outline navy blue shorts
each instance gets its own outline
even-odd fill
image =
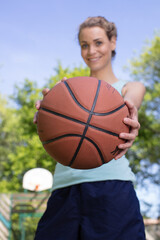
[[[35,240],[145,240],[144,226],[142,217],[140,213],[139,203],[132,183],[129,181],[115,181],[105,181],[79,184],[54,191],[48,201],[47,208],[38,225],[36,233]]]

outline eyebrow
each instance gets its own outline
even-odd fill
[[[102,38],[98,38],[93,40],[95,42],[99,40],[102,40]],[[82,41],[80,42],[82,43],[86,43],[88,42],[84,40]]]
[[[94,41],[103,40],[101,39],[103,38],[98,38],[96,39],[92,40]]]

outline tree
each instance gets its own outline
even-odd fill
[[[12,187],[12,186],[16,187],[16,182],[12,181],[10,182],[14,174],[12,170],[11,163],[11,161],[8,155],[15,151],[17,144],[18,146],[19,139],[19,135],[17,131],[18,127],[18,122],[19,120],[16,115],[15,110],[15,109],[10,108],[6,99],[0,95],[0,186],[1,192],[6,192],[11,191]]]
[[[17,129],[20,135],[19,142],[14,151],[8,155],[12,165],[12,170],[15,176],[18,180],[18,187],[15,189],[13,186],[12,191],[16,190],[17,191],[22,191],[22,179],[25,172],[32,168],[39,167],[46,168],[53,172],[55,163],[48,155],[43,148],[41,143],[37,134],[37,130],[36,126],[33,122],[34,113],[36,112],[35,105],[36,100],[41,98],[40,95],[41,89],[37,88],[36,84],[26,79],[22,86],[16,86],[15,90],[15,96],[11,98],[14,100],[17,105],[17,107],[15,111],[16,115],[19,120],[19,125]]]
[[[131,70],[132,78],[139,81],[143,80],[143,81],[146,86],[146,94],[144,98],[144,101],[141,108],[139,112],[139,117],[141,125],[140,136],[139,134],[138,140],[135,145],[135,150],[139,149],[138,151],[134,151],[137,158],[145,160],[145,164],[149,165],[156,164],[159,168],[160,160],[159,144],[160,140],[160,120],[159,116],[160,110],[160,54],[160,36],[156,36],[143,50],[140,56],[136,58],[131,61]],[[156,183],[160,183],[159,174],[151,174],[152,180]],[[148,177],[149,172],[145,168],[145,173],[144,177]]]
[[[36,83],[35,83],[26,79],[25,80],[22,85],[15,87],[15,95],[11,98],[18,106],[14,109],[8,109],[4,111],[3,117],[3,125],[2,121],[0,126],[4,125],[3,126],[3,130],[1,132],[0,142],[3,140],[2,135],[4,135],[4,129],[8,129],[6,131],[11,133],[4,137],[6,146],[8,143],[9,145],[4,156],[3,152],[4,150],[2,147],[0,150],[0,154],[3,158],[1,166],[1,169],[5,167],[2,172],[2,176],[0,176],[1,181],[0,185],[1,189],[5,189],[5,191],[22,191],[22,179],[25,172],[32,168],[39,167],[45,168],[49,170],[53,173],[55,167],[56,161],[51,158],[46,152],[43,148],[42,144],[39,139],[37,132],[37,128],[35,124],[33,124],[33,118],[36,111],[35,106],[36,99],[42,99],[42,89],[38,89]],[[72,70],[68,68],[63,69],[60,63],[55,70],[56,74],[52,77],[46,82],[46,87],[52,87],[65,76],[69,78],[76,76],[81,76],[88,75],[89,71],[88,69],[81,66],[78,68],[76,67]],[[1,111],[3,105],[1,101],[0,109]],[[12,135],[16,139],[11,138]],[[9,123],[11,125],[8,127]]]
[[[69,78],[80,76],[89,76],[89,68],[85,67],[84,68],[81,64],[79,67],[74,67],[73,69],[67,68],[63,69],[62,65],[59,62],[57,66],[55,69],[56,75],[51,77],[45,86],[47,87],[49,86],[51,88],[59,81],[64,77]]]
[[[159,186],[160,182],[160,147],[159,149],[160,141],[160,35],[155,35],[152,41],[148,42],[146,46],[142,51],[139,57],[137,57],[131,60],[131,67],[130,69],[132,80],[143,81],[146,86],[146,93],[143,104],[139,111],[139,118],[141,126],[139,136],[133,146],[128,152],[128,156],[132,163],[132,167],[137,174],[138,184],[144,184],[146,179],[147,179],[152,183]]]
[[[3,159],[0,158],[1,162],[0,169],[1,174],[0,177],[0,186],[1,192],[19,192],[23,191],[22,186],[22,179],[25,172],[30,169],[36,167],[41,167],[50,170],[53,174],[56,162],[56,161],[47,154],[43,148],[38,136],[36,126],[33,122],[34,113],[36,112],[35,105],[36,100],[42,98],[41,89],[38,89],[36,83],[30,81],[26,79],[21,86],[16,86],[15,91],[15,95],[11,98],[18,106],[14,109],[8,109],[6,101],[0,101],[0,132],[1,130],[0,139],[0,143],[5,142],[6,146],[6,152],[7,153],[3,154],[4,148],[0,148],[0,156],[3,156]],[[72,71],[69,68],[63,69],[60,63],[55,70],[57,73],[46,82],[46,87],[52,87],[65,76],[68,78],[78,76],[88,75],[89,71],[88,69],[81,66],[79,68],[75,67]],[[33,239],[38,219],[32,219],[26,219],[25,223],[26,233],[26,239]],[[12,215],[12,224],[16,236],[20,236],[20,230],[18,226],[18,216]],[[32,222],[35,221],[35,224]],[[11,131],[11,135],[9,134]],[[7,136],[6,131],[8,134]]]

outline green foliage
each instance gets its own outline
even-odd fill
[[[17,109],[9,108],[5,99],[1,99],[0,108],[0,128],[1,132],[0,139],[0,181],[0,186],[3,191],[22,191],[22,178],[24,174],[28,169],[36,167],[42,167],[46,168],[52,172],[54,172],[55,164],[56,162],[48,156],[42,146],[37,134],[36,126],[33,122],[33,117],[36,111],[34,106],[37,99],[41,99],[42,97],[41,89],[38,89],[36,84],[26,79],[21,86],[15,86],[15,95],[11,98],[17,105]],[[131,61],[131,72],[133,80],[143,81],[148,89],[142,106],[139,112],[139,117],[141,125],[141,129],[137,140],[134,144],[131,150],[128,151],[128,156],[132,164],[134,171],[146,177],[151,175],[151,173],[146,174],[146,170],[144,166],[150,166],[153,164],[159,164],[159,152],[160,130],[160,122],[159,117],[160,105],[159,107],[160,97],[160,36],[155,36],[153,40],[143,49],[141,55]],[[54,85],[64,77],[70,78],[77,76],[89,76],[89,69],[82,66],[73,69],[67,68],[63,69],[60,62],[55,70],[55,74],[46,83],[44,87],[52,88]],[[156,183],[158,177],[152,178]]]
[[[20,239],[22,238],[22,234],[25,238],[25,240],[33,240],[34,238],[35,233],[39,219],[39,217],[35,217],[34,214],[30,216],[27,216],[27,214],[24,214],[20,216],[19,214],[12,214],[12,231],[11,240]]]
[[[36,83],[33,82],[26,79],[21,86],[15,86],[15,94],[11,99],[17,104],[17,108],[10,107],[5,99],[0,95],[0,186],[1,192],[6,192],[23,191],[22,186],[22,179],[25,172],[31,168],[40,167],[48,169],[53,173],[56,163],[44,150],[37,134],[37,129],[35,124],[33,124],[33,118],[36,111],[35,106],[34,106],[37,99],[42,99],[42,89],[38,89]],[[147,90],[143,104],[139,112],[139,118],[141,125],[141,129],[139,135],[132,148],[128,152],[128,157],[130,160],[132,167],[139,177],[140,181],[145,178],[150,178],[154,183],[159,184],[160,180],[159,170],[160,162],[159,144],[160,140],[160,117],[159,119],[160,106],[160,36],[155,36],[153,40],[143,49],[141,55],[131,61],[131,70],[132,79],[145,82]],[[89,76],[89,69],[82,66],[73,69],[65,68],[65,70],[59,63],[55,71],[55,75],[50,78],[46,83],[44,87],[52,88],[54,85],[64,77],[70,78],[77,76]],[[27,232],[28,239],[33,239],[33,234],[35,230],[30,228],[33,224],[30,223],[31,219],[27,219],[25,225]],[[17,226],[18,216],[14,221],[16,234],[20,234],[19,230]]]
[[[63,69],[63,68],[60,63],[59,63],[57,67],[56,69],[55,67],[56,75],[54,76],[52,76],[46,86],[46,87],[50,87],[51,88],[59,81],[65,77],[68,79],[69,78],[80,76],[89,76],[90,72],[89,68],[83,67],[82,65],[78,67],[76,67],[73,69],[67,68]]]
[[[37,134],[37,128],[35,124],[33,124],[33,118],[36,111],[35,105],[36,99],[42,99],[42,89],[38,89],[36,83],[35,83],[26,79],[25,80],[22,85],[15,87],[15,94],[11,99],[16,103],[17,107],[15,108],[10,108],[6,100],[0,96],[0,186],[1,192],[22,192],[22,181],[24,173],[31,168],[40,167],[50,170],[53,174],[56,163],[55,160],[50,157],[44,150]],[[63,69],[60,63],[55,70],[56,74],[47,81],[45,87],[51,88],[59,81],[64,77],[70,78],[77,76],[89,76],[89,70],[81,66],[78,68],[76,67],[72,70],[68,68]],[[24,219],[24,224],[26,239],[30,240],[34,238],[36,228],[39,218],[35,217],[29,218]],[[21,229],[19,225],[21,220],[17,214],[12,214],[12,239],[20,239],[21,233]]]
[[[41,89],[37,89],[36,84],[26,79],[22,86],[16,86],[16,91],[15,96],[11,98],[14,100],[18,107],[14,111],[14,120],[12,115],[11,119],[7,114],[9,114],[9,110],[7,108],[5,118],[7,118],[3,125],[3,131],[6,129],[13,135],[14,132],[16,139],[14,143],[11,138],[11,145],[14,150],[9,149],[6,154],[8,159],[8,165],[6,162],[6,157],[3,153],[3,158],[2,165],[5,165],[5,171],[3,171],[3,175],[1,180],[0,185],[5,192],[10,191],[22,191],[22,180],[24,173],[28,170],[32,168],[39,167],[43,167],[48,169],[53,172],[55,164],[55,161],[50,158],[43,148],[41,143],[37,134],[37,129],[35,124],[33,124],[33,118],[36,110],[34,105],[35,105],[36,100],[40,98]],[[11,125],[10,129],[9,131],[7,123]],[[8,139],[6,135],[5,140],[8,144]]]
[[[7,102],[3,99],[0,103],[0,131],[1,129],[0,142],[0,188],[2,192],[6,192],[23,191],[22,186],[22,181],[24,173],[31,168],[40,167],[50,170],[53,174],[56,162],[44,150],[37,134],[37,128],[35,124],[33,124],[33,118],[36,111],[35,105],[36,99],[42,99],[42,89],[38,89],[36,83],[35,83],[26,79],[25,80],[22,85],[15,87],[15,95],[11,98],[17,105],[16,109],[11,109],[7,106]],[[81,66],[78,68],[76,67],[72,70],[68,68],[63,69],[60,63],[55,70],[56,72],[55,76],[51,77],[46,83],[46,87],[52,87],[59,81],[64,77],[70,78],[77,76],[85,76],[89,74],[89,70]]]
[[[159,176],[160,168],[160,153],[159,149],[160,137],[160,91],[160,36],[156,35],[151,42],[148,42],[147,46],[143,49],[141,54],[138,58],[134,58],[131,62],[131,68],[132,78],[138,81],[143,81],[146,86],[146,93],[143,104],[139,111],[139,118],[141,126],[138,139],[135,143],[133,148],[129,152],[130,158],[139,160],[139,170],[142,170],[139,172],[140,180],[144,178],[150,178],[151,181],[157,184],[160,184],[160,174]],[[135,169],[134,160],[133,162],[133,166]]]
[[[17,186],[16,185],[16,182],[13,181],[9,183],[9,179],[10,181],[14,175],[12,169],[11,161],[8,155],[15,151],[16,147],[19,143],[20,136],[18,131],[17,133],[18,126],[18,122],[19,120],[17,115],[16,117],[16,113],[15,109],[10,108],[8,105],[7,101],[1,95],[0,97],[0,186],[1,192],[7,192],[11,190],[13,185]]]
[[[144,48],[142,51],[142,52],[139,57],[132,60],[131,63],[131,67],[132,75],[135,79],[139,80],[141,76],[141,80],[144,80],[146,85],[149,86],[150,89],[154,89],[154,85],[155,83],[159,83],[160,75],[160,36],[159,34],[153,38],[152,41],[148,42],[148,43]]]

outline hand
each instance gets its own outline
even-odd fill
[[[37,100],[35,104],[36,109],[39,110],[40,108],[40,107],[42,100]],[[45,97],[49,91],[49,90],[50,89],[46,88],[42,90],[43,97]],[[37,124],[38,112],[39,111],[37,111],[34,116],[33,123],[36,124]],[[62,82],[68,79],[65,77],[63,79],[55,84],[55,86],[62,81]]]
[[[125,101],[126,104],[128,108],[129,112],[129,117],[125,118],[124,119],[124,123],[128,125],[130,128],[130,132],[128,133],[120,133],[119,137],[127,141],[123,144],[121,144],[117,147],[122,150],[120,152],[115,158],[115,160],[116,160],[122,157],[132,145],[135,139],[138,135],[138,132],[140,127],[140,123],[138,121],[138,113],[137,109],[131,102],[127,101]]]

